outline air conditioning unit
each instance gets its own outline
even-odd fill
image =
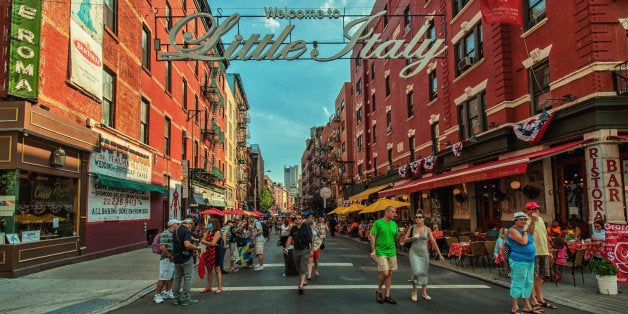
[[[91,128],[92,128],[96,125],[96,121],[95,120],[91,118],[87,118],[86,121],[86,127]]]
[[[546,17],[546,12],[547,11],[544,10],[540,11],[532,12],[531,17],[531,24],[536,24],[538,23]]]
[[[462,58],[458,63],[458,67],[460,71],[462,71],[470,67],[474,64],[474,57],[464,57],[466,58]]]
[[[392,127],[390,124],[388,127],[387,125],[386,132],[389,133],[390,133],[392,129]]]
[[[187,130],[182,130],[182,136],[187,139],[191,138],[190,137],[190,136]]]

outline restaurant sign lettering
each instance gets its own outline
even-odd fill
[[[12,4],[11,15],[11,31],[10,40],[8,94],[19,97],[32,100],[36,100],[38,95],[39,60],[40,50],[41,8],[41,0],[14,0]]]
[[[325,62],[339,59],[359,48],[358,59],[402,59],[411,60],[399,73],[400,77],[407,78],[419,73],[432,59],[442,54],[447,48],[444,39],[428,38],[429,24],[424,24],[407,43],[405,39],[382,40],[383,35],[368,27],[370,23],[385,15],[387,11],[382,11],[373,15],[361,17],[347,23],[343,30],[343,35],[347,40],[339,51],[326,55],[321,54],[316,41],[309,44],[303,39],[292,39],[292,32],[296,26],[291,24],[284,27],[280,34],[275,39],[275,34],[252,34],[246,39],[238,32],[220,55],[215,53],[224,36],[240,23],[241,16],[237,14],[230,15],[219,25],[212,14],[202,12],[186,16],[177,22],[169,32],[168,41],[173,50],[159,54],[160,59],[165,61],[186,60],[212,61],[251,60],[259,61],[266,60],[297,60],[302,57],[307,57],[309,52],[309,58],[316,61]],[[336,11],[322,12],[314,11],[309,13],[302,10],[270,10],[266,9],[266,18],[292,18],[292,14],[296,19],[321,19],[326,16],[333,19],[336,15]],[[209,21],[209,28],[206,33],[196,38],[193,33],[185,31],[186,25],[196,19]],[[179,38],[183,39],[182,43],[176,43]]]

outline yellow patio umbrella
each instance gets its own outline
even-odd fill
[[[328,213],[328,215],[331,214],[340,214],[338,213],[346,208],[347,207],[341,206],[338,207]]]
[[[370,205],[365,208],[364,210],[360,211],[360,214],[371,213],[380,211],[384,210],[389,206],[390,206],[394,207],[398,209],[398,208],[410,206],[410,203],[393,200],[391,199],[381,198],[377,200],[377,201]]]
[[[338,213],[341,214],[347,214],[361,211],[365,209],[367,207],[363,205],[358,203],[354,203],[347,207],[341,212]]]

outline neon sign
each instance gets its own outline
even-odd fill
[[[276,39],[274,34],[267,34],[263,36],[255,33],[245,40],[243,36],[239,34],[235,35],[232,42],[226,47],[222,55],[216,55],[212,53],[224,36],[239,23],[240,15],[236,14],[227,17],[219,26],[214,17],[208,13],[196,13],[183,18],[174,25],[168,35],[169,45],[176,51],[164,52],[158,55],[163,61],[188,60],[210,61],[239,60],[243,61],[252,60],[295,60],[308,53],[308,46],[306,41],[298,39],[284,42],[290,35],[295,25],[286,25]],[[321,56],[315,42],[309,52],[309,57],[316,61],[323,62],[336,60],[351,52],[357,44],[362,45],[358,57],[362,59],[408,59],[413,60],[400,71],[399,76],[403,78],[411,77],[419,72],[435,57],[443,53],[447,47],[444,39],[424,39],[430,25],[423,25],[407,44],[404,39],[394,39],[383,41],[380,34],[367,27],[370,22],[381,16],[386,15],[386,10],[376,14],[356,19],[346,24],[343,31],[344,37],[348,40],[343,48],[337,53],[327,56]],[[194,38],[192,33],[184,31],[185,24],[196,19],[209,19],[211,23],[208,32],[198,38]],[[176,43],[177,35],[182,32],[183,46]],[[355,32],[350,31],[355,27]]]

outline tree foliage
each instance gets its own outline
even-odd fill
[[[267,213],[271,207],[275,202],[272,195],[269,190],[268,187],[264,187],[262,192],[260,196],[259,197],[259,203],[261,208],[257,210]]]

